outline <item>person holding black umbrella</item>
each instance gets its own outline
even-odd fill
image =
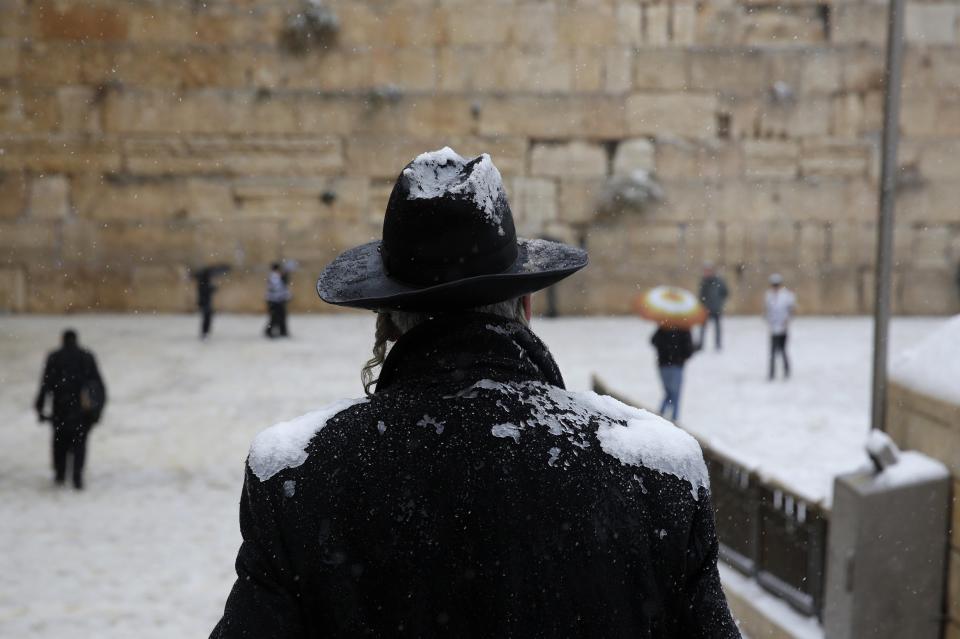
[[[213,278],[230,271],[230,267],[226,265],[216,265],[201,268],[190,275],[196,280],[197,292],[197,302],[201,315],[201,327],[200,338],[204,341],[208,336],[212,327],[213,307],[212,300],[217,288],[213,282]]]
[[[595,394],[569,392],[547,346],[529,328],[531,295],[587,266],[584,250],[555,242],[518,238],[501,177],[488,154],[468,160],[446,148],[418,156],[399,175],[386,208],[382,239],[347,250],[323,270],[316,288],[327,303],[375,311],[374,355],[364,368],[365,397],[339,402],[263,431],[250,448],[240,506],[241,546],[236,560],[237,578],[212,638],[391,637],[739,637],[721,589],[716,563],[718,548],[705,464],[695,439],[658,417]]]

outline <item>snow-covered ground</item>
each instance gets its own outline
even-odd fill
[[[254,435],[268,424],[299,415],[338,398],[360,396],[359,368],[368,355],[372,331],[372,315],[292,317],[293,340],[272,342],[260,337],[261,318],[218,316],[210,342],[198,343],[196,318],[163,316],[0,317],[0,637],[55,639],[204,637],[216,621],[233,578],[232,563],[239,541],[236,511],[245,454]],[[759,318],[733,318],[726,322],[726,351],[701,353],[689,365],[680,414],[684,426],[816,499],[828,497],[832,474],[859,465],[867,423],[871,328],[867,318],[799,319],[791,335],[794,380],[766,382],[767,338]],[[50,482],[48,426],[36,424],[31,408],[45,351],[56,345],[65,326],[78,328],[81,343],[95,349],[109,389],[110,401],[104,421],[90,438],[86,492],[53,489]],[[648,406],[656,406],[661,395],[649,339],[653,327],[635,318],[539,320],[534,327],[552,349],[571,389],[585,390],[594,371],[617,390]],[[945,322],[941,319],[898,319],[893,326],[894,351],[909,346]]]

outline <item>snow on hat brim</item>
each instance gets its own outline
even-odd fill
[[[508,300],[546,288],[585,267],[588,263],[587,254],[583,249],[547,240],[517,238],[518,256],[511,266],[502,272],[474,276],[426,287],[411,286],[390,278],[385,274],[380,253],[380,240],[346,250],[324,269],[317,283],[317,291],[322,300],[332,304],[375,310],[392,310],[423,311],[472,308]]]

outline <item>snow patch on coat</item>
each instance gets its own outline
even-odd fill
[[[337,401],[325,407],[289,421],[279,423],[263,431],[256,436],[251,446],[247,464],[260,481],[266,481],[282,470],[300,466],[308,459],[306,449],[309,443],[331,418],[350,407],[367,402],[367,398]]]
[[[641,466],[666,474],[670,474],[690,484],[693,498],[698,499],[699,488],[709,488],[709,477],[699,444],[691,435],[660,417],[593,392],[571,392],[540,382],[502,383],[489,380],[483,380],[459,392],[455,397],[474,400],[484,392],[495,392],[511,396],[529,406],[531,420],[522,422],[517,431],[542,425],[553,436],[566,436],[572,445],[582,448],[588,448],[593,440],[588,425],[596,424],[595,437],[603,451],[626,465]],[[551,450],[551,465],[555,464],[559,451],[555,457]]]
[[[699,444],[691,435],[662,418],[644,410],[637,409],[608,396],[602,396],[593,392],[579,393],[582,401],[616,421],[598,424],[597,437],[603,450],[625,464],[642,466],[673,475],[690,483],[693,496],[696,501],[700,486],[709,490],[709,476]],[[621,425],[621,421],[627,422],[625,427]]]

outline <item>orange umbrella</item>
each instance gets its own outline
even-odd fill
[[[688,329],[704,323],[707,317],[707,311],[694,294],[684,289],[670,286],[658,286],[638,296],[634,303],[634,310],[642,317],[656,322],[665,328]]]

